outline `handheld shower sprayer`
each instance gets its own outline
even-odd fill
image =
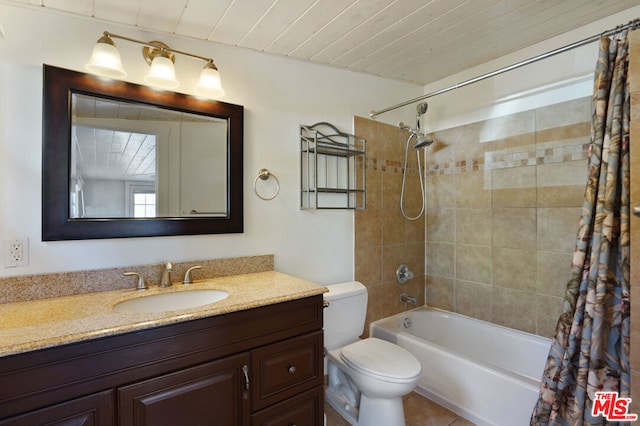
[[[417,105],[416,110],[416,127],[412,128],[408,126],[402,122],[399,123],[400,130],[408,130],[410,133],[410,139],[415,137],[415,142],[412,149],[416,150],[431,145],[434,141],[420,131],[420,117],[425,114],[428,109],[428,104],[424,102]]]
[[[416,105],[416,127],[412,128],[400,122],[398,126],[402,131],[406,130],[409,131],[409,136],[406,143],[401,194],[400,199],[400,209],[404,217],[409,220],[415,220],[422,216],[425,210],[426,201],[424,191],[424,184],[421,164],[420,163],[420,153],[416,152],[418,168],[418,175],[420,184],[422,199],[422,206],[420,211],[415,217],[411,217],[406,214],[404,210],[404,197],[407,169],[409,145],[412,139],[416,138],[412,149],[417,151],[422,148],[431,145],[434,141],[420,131],[420,117],[425,114],[428,109],[428,104],[424,102]]]

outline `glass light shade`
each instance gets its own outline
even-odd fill
[[[195,87],[195,92],[199,95],[211,98],[218,98],[225,95],[224,89],[222,88],[220,76],[218,70],[208,65],[201,72],[198,84]]]
[[[93,73],[114,78],[121,78],[126,76],[121,60],[119,52],[114,44],[105,42],[99,40],[93,48],[92,55],[89,61],[85,66],[87,70]]]
[[[156,55],[153,59],[148,73],[144,78],[145,82],[151,85],[164,89],[174,89],[178,87],[179,83],[176,77],[174,65],[170,59],[161,55]]]

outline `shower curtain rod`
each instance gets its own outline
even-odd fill
[[[613,29],[604,32],[573,43],[565,46],[533,57],[490,72],[482,75],[462,82],[409,100],[377,111],[373,111],[369,114],[372,119],[381,114],[433,97],[480,81],[524,66],[556,55],[597,41],[602,37],[606,37],[617,34],[628,29],[634,29],[640,26],[640,17],[623,25],[619,25]]]

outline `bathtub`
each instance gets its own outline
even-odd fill
[[[370,335],[398,344],[414,354],[422,364],[422,374],[416,392],[462,416],[478,425],[514,426],[529,425],[529,418],[538,396],[540,380],[551,343],[549,339],[438,309],[425,306],[373,322],[370,327]]]

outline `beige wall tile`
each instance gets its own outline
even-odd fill
[[[583,188],[586,186],[588,173],[588,160],[583,160],[571,161],[559,163],[543,164],[537,166],[537,172],[536,181],[538,187],[560,187],[577,185]]]
[[[383,245],[394,244],[399,244],[404,243],[405,233],[405,220],[398,209],[394,209],[390,210],[385,210],[382,212],[383,238]]]
[[[435,143],[430,147],[426,157],[426,165],[431,164],[442,164],[454,162],[456,149],[459,143],[458,132],[456,128],[442,131],[436,132],[432,136]]]
[[[491,321],[492,314],[491,289],[490,285],[457,280],[455,282],[455,311],[468,316],[486,321]]]
[[[448,209],[432,210],[428,210],[426,214],[426,240],[432,242],[442,242],[453,243],[455,236],[455,209],[447,208]]]
[[[490,246],[472,246],[456,245],[455,260],[455,279],[470,281],[481,283],[491,283],[491,278],[492,252]]]
[[[575,240],[578,228],[581,209],[576,207],[571,208],[541,208],[537,210],[538,221],[537,226],[537,246],[539,250],[562,252],[573,252],[575,245]]]
[[[572,253],[562,253],[538,250],[536,253],[537,274],[536,283],[536,289],[537,293],[560,298],[564,297],[568,280],[570,275],[572,258]]]
[[[456,244],[460,244],[483,245],[487,246],[491,244],[491,213],[490,209],[464,209],[460,208],[456,209],[455,216],[456,223],[455,228],[455,237]]]
[[[492,198],[492,204],[493,208],[516,207],[535,207],[537,200],[536,187],[531,188],[511,189],[494,190],[491,192]]]
[[[491,200],[491,182],[487,181],[487,177],[483,171],[477,171],[456,175],[455,195],[456,203],[456,207],[461,208],[489,208]]]
[[[492,210],[492,243],[494,247],[528,249],[535,249],[536,245],[536,209],[532,208],[497,208]]]
[[[555,331],[558,319],[563,312],[563,307],[564,297],[555,297],[543,295],[537,295],[536,300],[537,307],[536,322],[536,334],[549,338],[553,338],[555,334]]]
[[[535,111],[531,110],[532,111],[526,111],[490,120],[491,130],[491,140],[496,140],[526,134],[534,133],[536,124]]]
[[[382,209],[383,205],[382,189],[382,185],[383,179],[382,172],[378,170],[366,170],[366,210],[377,210]]]
[[[396,281],[396,272],[399,266],[404,263],[407,263],[407,259],[405,253],[405,244],[400,244],[390,245],[388,244],[383,247],[383,273],[382,280],[383,284]]]
[[[437,243],[426,243],[426,263],[427,273],[430,275],[444,277],[454,277],[454,272],[455,244]]]
[[[527,332],[535,333],[536,329],[536,297],[535,295],[515,290],[498,287],[492,287],[492,301],[493,311],[492,322],[505,326]]]
[[[402,181],[402,175],[387,172],[383,174],[382,182],[383,194],[383,210],[391,210],[398,211],[399,207]]]
[[[584,200],[584,196],[586,183],[582,185],[563,186],[559,186],[538,187],[536,193],[536,201],[537,207],[582,207]]]
[[[559,128],[572,124],[590,122],[591,118],[591,97],[589,96],[540,108],[535,110],[536,126],[536,131],[540,132],[544,130]]]
[[[379,246],[382,245],[382,211],[378,210],[359,210],[355,212],[355,247]]]
[[[640,31],[635,31],[629,32],[629,87],[631,92],[635,92],[640,90]]]
[[[491,187],[494,191],[501,189],[535,189],[536,185],[536,166],[524,166],[522,167],[512,167],[492,170]]]
[[[474,123],[463,126],[457,128],[455,134],[456,135],[454,144],[455,152],[455,160],[460,161],[464,160],[468,161],[475,159],[484,158],[485,152],[487,148],[487,144],[480,143],[481,140],[484,140],[486,134],[490,134],[490,124],[486,121]]]
[[[423,277],[425,274],[425,265],[426,259],[425,252],[426,248],[424,242],[418,243],[407,243],[405,247],[405,251],[404,262],[409,266],[410,270],[415,274],[416,280],[420,277]]]
[[[532,293],[536,291],[536,273],[535,250],[531,249],[493,248],[492,271],[492,281],[495,286],[510,288]]]
[[[410,243],[423,242],[424,244],[425,238],[425,219],[423,214],[415,220],[405,220],[405,242]]]
[[[368,287],[382,284],[383,255],[381,246],[375,246],[373,247],[359,247],[355,249],[355,280],[363,283]]]
[[[451,311],[454,311],[454,282],[452,278],[437,277],[428,275],[426,277],[426,304],[430,306]]]
[[[427,176],[425,191],[427,195],[427,210],[430,211],[439,210],[447,208],[454,208],[456,205],[455,199],[456,193],[456,176],[452,175],[441,175],[437,176]]]

